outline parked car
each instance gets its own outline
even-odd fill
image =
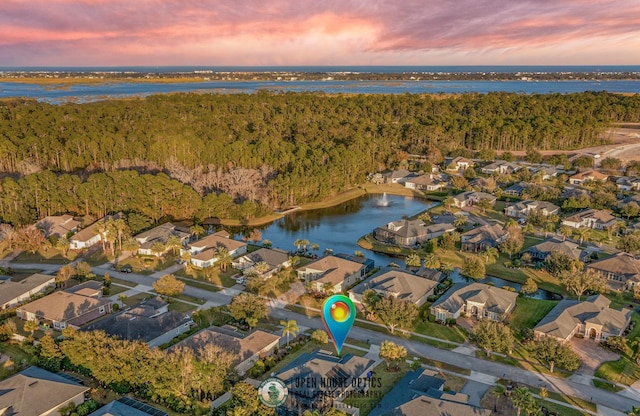
[[[131,273],[132,271],[132,270],[131,266],[125,266],[120,269],[120,272],[125,273]]]

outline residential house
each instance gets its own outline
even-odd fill
[[[503,321],[511,312],[515,307],[518,294],[507,290],[480,283],[456,283],[441,297],[430,307],[431,314],[435,315],[438,321],[443,321],[449,318],[457,318],[462,314],[480,319],[486,318],[498,322]]]
[[[415,272],[416,275],[427,279],[432,280],[438,283],[443,281],[446,277],[446,275],[439,270],[436,269],[422,268]]]
[[[508,231],[504,229],[500,224],[495,224],[493,225],[486,225],[475,228],[461,234],[461,247],[463,251],[479,252],[484,250],[489,247],[497,247],[508,238]]]
[[[289,255],[285,250],[261,248],[253,252],[246,254],[235,259],[232,264],[235,269],[242,270],[244,274],[255,272],[261,277],[266,278],[270,277],[274,274],[285,268],[290,266]],[[264,270],[258,270],[254,267],[259,263],[263,263],[266,265]]]
[[[179,312],[167,310],[168,304],[159,298],[156,298],[142,303],[117,314],[88,325],[82,329],[88,331],[99,330],[123,340],[146,342],[151,348],[167,343],[179,335],[189,331],[193,322],[189,316]]]
[[[34,274],[19,281],[13,281],[9,278],[4,279],[0,277],[0,310],[12,307],[29,300],[34,295],[44,292],[47,288],[55,286],[55,276],[42,274]]]
[[[471,191],[467,191],[453,197],[454,205],[457,207],[462,208],[475,205],[482,199],[486,199],[493,205],[496,201],[496,197],[488,193]]]
[[[158,226],[135,236],[135,238],[140,245],[138,253],[142,255],[150,255],[161,256],[173,248],[165,246],[170,237],[174,236],[180,238],[181,245],[185,243],[190,236],[189,232],[180,231],[176,224],[169,222]],[[154,252],[152,249],[156,243],[161,243],[164,249],[160,252]]]
[[[481,171],[483,173],[489,175],[496,173],[501,174],[510,174],[515,172],[521,169],[521,166],[507,161],[502,160],[498,160],[482,168]]]
[[[488,416],[492,414],[491,410],[474,406],[466,403],[436,399],[425,397],[416,397],[416,398],[389,411],[381,416],[421,416],[425,415],[436,416]]]
[[[589,182],[602,181],[606,180],[608,177],[608,175],[602,173],[594,170],[587,170],[582,172],[577,173],[569,177],[569,183],[573,185],[582,185]]]
[[[225,248],[233,258],[234,257],[247,253],[247,244],[230,238],[230,234],[223,230],[205,237],[192,243],[180,252],[182,253],[189,252],[191,255],[191,263],[195,266],[201,268],[211,267],[217,261],[217,250],[220,248]]]
[[[233,365],[237,372],[242,375],[252,367],[255,361],[270,354],[278,344],[280,340],[280,336],[276,335],[257,329],[245,336],[234,331],[234,327],[212,327],[205,329],[182,341],[173,347],[183,346],[192,349],[196,355],[199,355],[201,350],[209,344],[215,345],[220,347],[224,350],[233,354],[235,358]]]
[[[604,230],[613,225],[619,220],[611,214],[611,211],[607,210],[586,209],[568,217],[562,220],[562,225],[574,228],[588,228],[600,230]]]
[[[400,380],[394,386],[371,411],[368,416],[385,416],[410,415],[414,416],[433,415],[446,416],[457,415],[489,415],[490,411],[468,404],[469,396],[462,393],[444,392],[445,381],[438,372],[421,368],[416,370],[411,370]]]
[[[168,416],[168,414],[146,404],[133,399],[127,396],[124,396],[119,399],[110,402],[89,415],[90,416]]]
[[[65,214],[60,216],[48,216],[37,222],[36,227],[44,232],[46,238],[53,236],[60,238],[75,233],[82,222],[80,220],[76,220],[72,215]]]
[[[398,183],[402,183],[409,179],[419,176],[407,170],[402,169],[400,170],[396,170],[384,172],[382,174],[385,183],[390,184]]]
[[[341,292],[350,286],[362,279],[365,275],[365,268],[364,264],[329,255],[322,258],[305,266],[301,267],[297,270],[298,277],[311,284],[312,290],[322,291],[329,286],[334,293]]]
[[[509,196],[516,197],[520,197],[525,193],[526,193],[529,187],[531,187],[531,184],[526,182],[517,182],[519,183],[515,183],[508,187],[504,189],[503,194]]]
[[[428,296],[432,295],[435,287],[439,282],[422,277],[401,269],[386,267],[361,282],[349,291],[349,297],[356,303],[362,303],[362,296],[365,291],[370,289],[384,297],[392,296],[399,300],[411,303],[419,307],[426,302]]]
[[[124,218],[124,214],[119,213],[114,215],[108,215],[85,228],[79,231],[69,238],[70,246],[71,249],[78,250],[85,249],[101,242],[105,232],[100,233],[100,227],[109,219],[114,219]]]
[[[85,402],[85,393],[89,391],[89,387],[83,386],[66,378],[37,367],[30,367],[0,382],[0,415],[13,416],[20,416],[24,415],[33,416],[51,416],[59,414],[60,410],[73,403],[77,406]]]
[[[17,308],[17,316],[24,320],[37,320],[41,323],[60,330],[69,326],[77,328],[86,323],[111,312],[112,302],[109,298],[102,298],[101,283],[94,281],[89,281],[63,291],[58,291],[39,299],[21,306]]]
[[[556,167],[552,166],[539,166],[541,167],[536,167],[531,169],[531,173],[534,175],[540,175],[542,180],[550,180],[556,177],[557,177],[560,172]]]
[[[561,208],[547,201],[525,200],[527,201],[521,201],[514,204],[510,205],[505,208],[505,215],[517,218],[527,218],[530,213],[534,211],[539,211],[542,215],[547,216],[558,214]]]
[[[621,191],[640,191],[640,178],[636,177],[620,177],[615,181],[617,188]]]
[[[455,231],[455,227],[451,224],[443,223],[428,225],[422,220],[412,220],[404,219],[388,223],[386,226],[374,229],[373,233],[374,239],[388,243],[405,246],[413,246],[424,242],[430,239],[436,238],[447,232]]]
[[[572,259],[584,261],[586,257],[586,253],[578,247],[580,246],[573,242],[560,240],[554,237],[547,240],[543,241],[524,250],[522,253],[528,253],[534,261],[543,261],[554,252],[558,252],[567,256]]]
[[[594,270],[600,273],[607,279],[609,287],[614,290],[632,290],[636,285],[640,284],[640,260],[630,254],[623,252],[619,252],[604,259],[587,264],[586,267]]]
[[[434,175],[428,174],[430,175],[423,175],[409,179],[404,182],[406,188],[413,189],[419,191],[438,191],[446,186],[446,182],[439,179],[434,178]]]
[[[597,341],[602,341],[611,336],[621,336],[630,322],[632,311],[627,309],[617,310],[609,307],[611,301],[602,295],[593,295],[583,301],[563,299],[534,327],[534,337],[538,340],[544,337],[552,337],[561,342],[568,342],[575,334]]]
[[[375,260],[367,258],[362,256],[358,256],[353,254],[341,253],[337,253],[333,256],[363,264],[365,268],[364,273],[366,274],[370,272],[374,269],[375,265]]]
[[[317,410],[324,413],[334,406],[334,400],[348,396],[350,390],[354,389],[352,382],[358,380],[364,380],[369,372],[374,368],[375,360],[351,355],[347,353],[340,357],[335,356],[319,350],[303,354],[275,375],[287,385],[289,394],[286,401],[278,410],[279,415],[296,416],[303,414],[305,410]],[[300,383],[303,379],[306,383]]]
[[[446,157],[444,162],[447,170],[459,171],[469,169],[467,168],[472,167],[476,164],[472,160],[462,157],[458,157],[452,158],[450,157]]]

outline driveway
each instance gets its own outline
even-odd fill
[[[575,372],[584,375],[593,376],[597,368],[604,362],[618,360],[620,355],[612,352],[600,346],[598,342],[592,340],[587,338],[582,339],[573,337],[570,342],[572,349],[579,355],[582,362],[580,368]]]

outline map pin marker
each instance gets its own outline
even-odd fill
[[[322,311],[321,315],[323,323],[334,344],[339,356],[343,345],[354,323],[356,315],[356,310],[354,304],[347,296],[339,294],[331,296],[325,300],[322,306]]]

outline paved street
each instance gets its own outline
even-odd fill
[[[531,372],[523,369],[498,363],[490,362],[462,353],[440,349],[419,342],[406,340],[401,338],[395,338],[394,342],[404,346],[407,350],[409,357],[416,356],[425,357],[471,370],[479,375],[508,379],[516,382],[533,386],[546,386],[549,390],[562,393],[596,403],[619,412],[625,412],[638,405],[638,394],[634,391],[616,394],[599,389],[591,385]],[[322,321],[316,317],[308,317],[299,313],[284,309],[285,303],[281,301],[272,301],[270,305],[270,316],[278,320],[285,320],[294,319],[299,326],[310,328],[323,329]],[[204,307],[228,304],[232,298],[243,292],[236,289],[228,288],[217,292],[213,292],[189,286],[185,286],[184,294],[206,300]],[[148,287],[152,285],[156,278],[132,273],[121,273],[105,266],[93,267],[94,273],[101,274],[107,272],[112,276]],[[384,341],[389,339],[390,335],[354,326],[349,334],[351,338],[379,345]],[[29,264],[11,264],[12,268],[41,269],[53,272],[58,269],[58,265]],[[616,414],[611,412],[607,414]]]

